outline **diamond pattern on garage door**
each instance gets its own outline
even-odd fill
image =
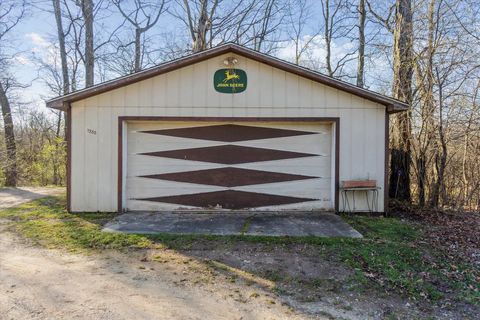
[[[232,124],[224,124],[220,125],[216,125],[196,127],[181,128],[157,130],[143,131],[142,132],[153,134],[178,137],[227,142],[233,142],[253,140],[284,137],[302,135],[315,134],[315,132],[310,132],[294,130],[289,130],[274,128],[270,128]]]
[[[288,181],[308,179],[319,178],[314,176],[297,175],[273,172],[246,169],[240,168],[225,167],[223,168],[211,169],[192,171],[168,173],[164,174],[145,175],[141,177],[165,180],[218,186],[229,187],[243,186]]]
[[[267,206],[270,205],[278,205],[289,204],[308,201],[313,201],[317,199],[302,198],[282,196],[270,194],[255,193],[235,190],[226,190],[220,191],[194,194],[160,197],[145,198],[140,200],[171,203],[206,208],[217,207],[225,209],[241,209]]]
[[[161,139],[168,141],[196,141],[197,148],[164,149],[160,151],[139,152],[135,155],[149,158],[160,163],[171,163],[167,165],[158,166],[164,172],[136,175],[136,179],[147,179],[151,181],[152,191],[148,196],[130,197],[130,200],[169,204],[194,208],[246,209],[287,205],[323,200],[316,197],[293,196],[282,189],[288,189],[286,184],[312,179],[311,185],[323,177],[317,175],[277,172],[276,168],[283,168],[279,171],[297,170],[297,159],[306,159],[301,163],[309,163],[308,159],[315,159],[326,156],[324,154],[283,150],[282,139],[301,139],[308,136],[318,136],[322,133],[310,131],[232,124],[161,129],[157,130],[138,130],[136,134],[145,134],[150,137],[159,136],[158,144],[162,145]],[[251,168],[239,168],[238,166],[254,166],[258,163],[272,164],[267,171]],[[176,168],[183,168],[187,165],[193,168],[209,165],[218,167],[200,170],[176,170]],[[265,186],[266,192],[248,190],[255,185],[261,189]],[[160,190],[158,195],[154,195],[155,186]],[[180,184],[185,184],[184,193]],[[227,144],[218,144],[218,142],[227,142]],[[170,184],[172,192],[167,189]],[[207,192],[199,192],[203,190],[212,190]],[[282,146],[278,149],[279,141]],[[209,146],[202,146],[209,142]]]
[[[231,145],[223,145],[219,146],[214,146],[210,147],[173,150],[157,152],[141,153],[144,155],[163,157],[185,160],[201,161],[224,164],[237,164],[255,162],[276,160],[297,158],[304,157],[316,156],[315,154],[311,154],[285,151],[250,147]]]

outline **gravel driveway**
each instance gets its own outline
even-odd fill
[[[66,254],[36,247],[6,231],[0,219],[0,319],[200,319],[311,319],[311,316],[295,313],[270,293],[257,285],[238,280],[233,282],[219,272],[213,272],[190,258],[168,250],[162,252],[162,262],[154,261],[135,254],[128,255],[112,252],[106,254],[90,256]]]
[[[0,219],[0,319],[162,319],[306,319],[319,318],[295,312],[283,304],[266,288],[242,280],[232,281],[225,275],[209,268],[192,258],[171,250],[157,251],[154,257],[149,256],[149,252],[134,252],[127,254],[112,252],[90,255],[79,255],[41,248],[14,234],[8,230],[8,221]],[[1,188],[0,193],[0,210],[49,195],[54,195],[63,192],[64,188]]]
[[[21,187],[19,188],[0,188],[0,210],[15,206],[32,200],[41,198],[46,196],[55,195],[64,192],[66,188],[52,187]]]

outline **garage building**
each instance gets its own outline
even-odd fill
[[[388,128],[390,114],[409,109],[402,102],[234,44],[226,44],[48,101],[46,106],[66,111],[68,150],[67,186],[68,211],[85,212],[201,210],[256,210],[260,211],[297,210],[345,210],[340,192],[341,182],[352,180],[373,180],[380,191],[377,211],[384,211],[387,200]],[[367,210],[367,193],[358,193],[356,197],[355,210]]]

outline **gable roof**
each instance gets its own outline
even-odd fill
[[[46,102],[47,107],[63,110],[66,110],[66,104],[87,98],[93,96],[162,74],[184,67],[218,56],[227,53],[232,53],[237,54],[282,70],[308,79],[352,94],[386,106],[389,113],[393,113],[408,110],[409,106],[405,103],[396,99],[383,95],[373,91],[361,88],[351,84],[303,67],[288,62],[253,50],[234,43],[227,43],[217,47],[174,60],[160,64],[154,67],[92,86],[66,95],[54,98]]]

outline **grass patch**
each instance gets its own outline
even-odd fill
[[[70,214],[65,211],[65,196],[44,198],[27,203],[15,208],[0,211],[0,218],[9,219],[13,228],[20,234],[50,248],[59,248],[75,252],[87,252],[91,250],[114,249],[121,250],[166,247],[184,252],[198,245],[227,252],[240,243],[275,248],[279,246],[284,250],[293,250],[299,243],[310,247],[313,252],[322,252],[322,259],[330,259],[336,263],[342,263],[355,271],[348,284],[352,290],[361,290],[375,288],[402,293],[412,299],[438,300],[453,292],[456,298],[473,304],[480,304],[480,271],[473,266],[453,262],[421,241],[422,231],[420,226],[394,218],[355,216],[345,216],[344,219],[364,235],[364,239],[301,237],[232,236],[171,235],[167,234],[141,235],[101,232],[101,225],[115,216],[114,214],[94,213]],[[271,281],[281,283],[284,276],[276,271],[264,276]],[[311,285],[315,287],[319,285],[313,281]]]
[[[248,232],[251,222],[251,217],[247,217],[245,220],[245,221],[240,232],[241,232],[242,236],[243,235],[247,232]]]
[[[84,252],[94,249],[111,249],[144,248],[153,246],[153,243],[147,238],[137,235],[130,235],[126,234],[102,232],[100,226],[90,221],[95,220],[93,213],[85,215],[89,219],[84,219],[77,215],[67,213],[65,209],[65,196],[58,197],[49,197],[37,200],[6,210],[0,211],[0,218],[8,219],[12,221],[12,226],[19,234],[31,239],[44,246],[51,248],[58,248],[65,249],[72,252]]]
[[[147,236],[152,242],[160,242],[170,248],[182,251],[187,251],[199,243],[216,248],[231,248],[235,244],[240,242],[272,246],[281,246],[288,250],[291,245],[304,244],[323,249],[327,254],[322,258],[333,259],[347,265],[355,271],[355,276],[349,281],[351,290],[364,290],[372,287],[385,291],[391,291],[403,294],[413,300],[423,300],[436,301],[442,299],[446,293],[457,292],[457,299],[478,305],[480,288],[476,276],[471,274],[478,274],[478,270],[474,272],[471,266],[465,265],[451,267],[452,262],[425,244],[419,244],[422,234],[421,228],[411,223],[394,218],[355,216],[347,216],[343,218],[365,236],[363,239],[340,238],[297,237],[237,236],[168,235],[160,234]],[[277,282],[282,281],[283,276],[274,272],[265,276],[270,280]],[[448,277],[454,267],[456,271],[465,274],[461,279]]]
[[[391,289],[405,294],[410,298],[417,300],[421,299],[435,301],[442,299],[448,294],[459,300],[474,304],[480,304],[480,284],[478,280],[480,276],[480,270],[464,263],[459,265],[436,249],[422,241],[422,228],[409,222],[394,218],[372,217],[359,216],[353,217],[347,216],[343,218],[366,237],[352,245],[347,245],[336,249],[345,262],[357,271],[357,283],[363,283],[372,280],[383,288]]]
[[[83,220],[102,226],[114,218],[117,214],[116,212],[112,213],[87,212],[83,213],[71,213],[74,215]]]
[[[410,223],[394,218],[377,217],[359,216],[343,215],[342,218],[359,232],[367,239],[376,239],[401,242],[412,241],[418,238],[422,233]]]

